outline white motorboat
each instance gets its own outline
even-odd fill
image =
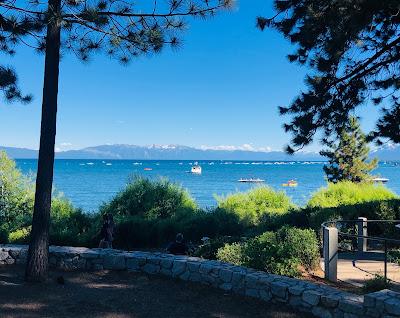
[[[386,178],[376,177],[377,178],[373,178],[372,181],[376,183],[386,183],[390,180]]]
[[[202,173],[202,169],[200,165],[199,166],[197,162],[196,161],[192,167],[190,172],[193,174],[198,174],[198,175]]]
[[[238,182],[245,183],[260,183],[265,182],[265,180],[258,178],[256,179],[252,178],[246,179],[242,178],[238,180]]]

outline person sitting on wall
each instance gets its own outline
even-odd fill
[[[114,223],[112,214],[108,213],[108,214],[103,215],[103,223],[100,235],[101,235],[101,239],[99,244],[99,248],[112,248],[112,244],[114,232]]]
[[[182,233],[178,233],[174,242],[171,242],[168,246],[166,250],[168,253],[176,255],[188,255],[189,250],[188,246],[184,243],[184,238]]]

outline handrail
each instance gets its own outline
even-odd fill
[[[326,221],[320,226],[324,229],[329,229],[330,225],[334,225],[337,231],[338,235],[344,237],[361,239],[365,239],[375,241],[380,241],[384,243],[384,278],[387,282],[387,273],[388,251],[388,243],[393,243],[400,244],[400,240],[399,239],[371,236],[359,234],[353,234],[342,232],[337,229],[337,224],[340,223],[355,223],[353,224],[362,223],[399,223],[400,225],[400,220],[375,220],[360,219],[356,220],[340,220]]]
[[[332,221],[327,221],[321,224],[322,228],[329,228],[328,224],[332,224],[333,225],[339,223],[349,223],[368,222],[366,223],[373,222],[377,222],[400,223],[400,220],[336,220]],[[355,238],[365,238],[370,240],[379,241],[384,241],[392,243],[400,243],[400,239],[387,238],[372,236],[368,236],[352,234],[339,231],[338,230],[338,234],[344,236]]]

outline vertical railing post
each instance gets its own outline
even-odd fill
[[[323,227],[323,249],[324,265],[325,279],[333,282],[337,282],[337,273],[338,251],[338,231],[336,227]]]
[[[367,252],[367,238],[364,238],[368,235],[367,222],[367,218],[363,217],[359,217],[357,221],[358,236],[362,236],[358,238],[358,252],[360,253]]]
[[[388,253],[387,248],[387,242],[388,241],[384,240],[384,274],[385,284],[388,280],[387,279],[387,251]]]

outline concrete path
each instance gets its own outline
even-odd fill
[[[365,281],[372,278],[377,274],[382,275],[384,274],[384,262],[380,260],[356,260],[353,263],[353,260],[348,258],[343,259],[341,257],[338,261],[338,280],[360,287],[364,285]],[[388,278],[396,284],[400,284],[400,265],[392,263],[388,263],[387,268]],[[321,267],[323,271],[324,269],[323,258],[321,261]]]

